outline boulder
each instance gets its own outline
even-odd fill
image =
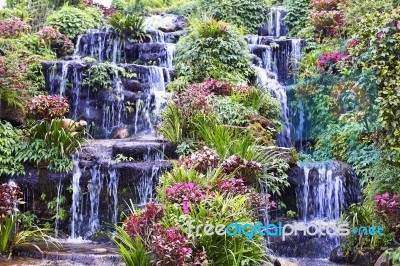
[[[24,124],[25,122],[25,115],[22,109],[23,108],[10,106],[4,101],[0,101],[0,120],[4,120],[9,122],[14,126],[20,126]]]
[[[125,139],[129,137],[130,135],[129,130],[127,128],[119,127],[115,127],[112,131],[110,135],[110,138],[113,139]]]
[[[344,264],[348,262],[348,260],[344,253],[341,250],[340,246],[334,248],[330,254],[329,259],[331,261],[340,264]]]
[[[156,14],[158,15],[154,15],[146,17],[145,22],[147,29],[152,30],[159,30],[165,32],[174,32],[179,31],[185,29],[188,25],[188,20],[185,18],[181,16],[173,14]]]
[[[65,129],[70,132],[79,132],[84,131],[87,125],[87,122],[83,120],[77,121],[70,119],[65,118],[61,120],[61,126]]]
[[[374,266],[389,266],[390,264],[387,256],[384,252],[378,259],[375,263]]]

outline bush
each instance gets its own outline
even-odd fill
[[[248,48],[246,43],[243,37],[237,29],[224,23],[212,20],[202,23],[194,25],[191,32],[188,36],[181,38],[177,44],[175,61],[178,77],[187,81],[188,83],[199,82],[210,79],[216,79],[222,81],[241,82],[246,81],[251,72]]]
[[[9,18],[11,19],[0,20],[0,36],[3,38],[13,38],[17,37],[23,33],[27,33],[31,30],[31,26],[19,18]]]
[[[285,2],[286,10],[285,20],[289,30],[289,35],[294,36],[298,36],[298,32],[303,29],[306,25],[307,17],[309,16],[310,12],[310,0],[288,0]]]
[[[119,33],[128,37],[131,42],[139,42],[144,40],[148,35],[146,32],[144,23],[145,21],[144,17],[137,16],[131,15],[129,14],[125,16],[121,13],[117,13],[110,18],[110,23]]]
[[[240,103],[233,101],[228,97],[218,97],[212,101],[212,110],[216,115],[220,123],[227,125],[238,126],[244,126],[248,125],[249,120],[248,122],[247,118],[249,115],[253,115],[257,113],[256,111],[251,108],[249,108]]]
[[[28,106],[28,108],[32,115],[34,115],[36,119],[40,120],[44,119],[48,119],[59,118],[66,114],[69,110],[69,103],[67,99],[63,97],[54,96],[48,95],[40,95],[34,97],[31,102]]]
[[[70,39],[65,35],[60,33],[58,27],[48,26],[44,26],[37,34],[45,44],[48,47],[57,54],[58,57],[60,57],[68,54],[72,52],[74,47],[74,46]]]
[[[206,11],[207,15],[217,20],[224,21],[231,23],[243,28],[250,33],[256,33],[257,31],[266,19],[267,10],[266,9],[264,0],[229,0],[225,1],[215,0],[201,0],[201,6],[202,10]]]
[[[47,24],[57,26],[61,32],[67,36],[72,39],[77,35],[85,33],[91,29],[99,28],[103,23],[103,14],[101,10],[97,8],[88,8],[84,9],[68,6],[63,6],[60,10],[56,11],[47,18]]]

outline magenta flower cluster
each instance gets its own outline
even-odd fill
[[[400,207],[400,195],[396,194],[391,195],[387,192],[381,195],[376,195],[374,198],[376,206],[379,210],[382,210],[388,213],[392,213],[398,211]]]
[[[322,53],[322,54],[317,61],[318,66],[323,67],[328,67],[334,65],[339,62],[344,60],[348,60],[351,58],[347,55],[345,55],[339,52],[334,52],[332,53]]]
[[[217,153],[213,150],[205,146],[204,146],[202,150],[193,153],[186,157],[180,157],[179,162],[178,161],[179,166],[189,169],[195,168],[195,169],[200,172],[205,173],[209,170],[207,169],[212,169],[217,167],[219,162],[219,157]]]
[[[210,192],[212,187],[208,185],[197,185],[191,182],[181,182],[183,183],[178,183],[173,186],[166,189],[166,199],[171,203],[177,203],[182,205],[182,211],[186,214],[188,214],[190,210],[190,206],[198,203],[202,200],[209,196],[214,195]]]

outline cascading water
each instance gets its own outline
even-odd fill
[[[72,195],[71,216],[71,229],[70,238],[74,239],[78,238],[79,235],[80,237],[80,230],[81,224],[83,219],[81,209],[81,194],[80,179],[82,175],[82,172],[79,166],[79,162],[75,157],[74,159],[73,177],[72,182]]]
[[[306,222],[317,219],[323,220],[334,221],[340,218],[343,211],[352,203],[357,202],[360,195],[357,176],[350,166],[340,163],[332,161],[325,161],[327,162],[306,163],[300,166],[304,169],[304,179],[296,189],[296,193],[297,205],[300,219]]]

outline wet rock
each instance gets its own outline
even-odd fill
[[[390,264],[387,256],[384,252],[378,259],[375,263],[374,266],[389,266]]]
[[[276,261],[275,259],[274,266],[300,266],[300,264],[292,262],[286,259],[282,258],[278,258]]]
[[[147,17],[146,16],[145,23],[149,30],[150,29],[156,30],[160,30],[164,32],[173,32],[177,31],[182,30],[188,26],[188,20],[184,17],[173,14],[160,14],[158,15],[154,15]]]
[[[380,252],[379,254],[374,252],[370,250],[362,250],[364,251],[356,250],[352,251],[349,256],[348,262],[354,264],[361,266],[374,266],[376,261],[380,256]]]
[[[329,257],[329,260],[336,263],[340,264],[344,264],[348,262],[348,259],[345,255],[341,250],[340,246],[339,246],[335,248],[334,248],[331,253]]]
[[[110,135],[110,138],[113,139],[124,139],[129,137],[130,135],[129,130],[126,128],[119,127],[115,127],[112,131]]]
[[[5,101],[1,101],[0,104],[0,120],[4,120],[9,122],[14,126],[20,126],[24,124],[25,122],[25,115],[23,111],[20,107],[9,106]]]
[[[274,152],[282,159],[287,163],[291,165],[295,165],[296,164],[298,160],[298,156],[296,150],[293,148],[289,148],[273,146],[268,146],[270,147],[266,147],[265,150],[267,152]]]
[[[138,92],[142,90],[143,88],[142,84],[139,81],[135,80],[128,79],[124,79],[123,81],[123,85],[125,89],[126,90],[132,92]]]

